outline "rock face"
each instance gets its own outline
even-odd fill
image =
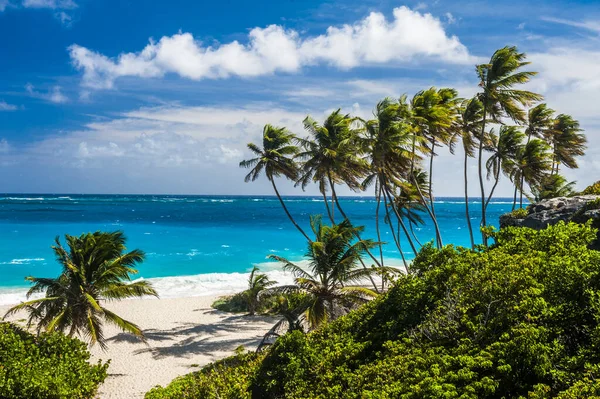
[[[512,226],[523,227],[527,227],[539,230],[545,228],[549,225],[554,225],[561,221],[568,222],[584,223],[591,219],[594,220],[593,224],[596,228],[600,228],[600,195],[582,195],[570,197],[559,197],[543,201],[529,206],[527,216],[523,218],[519,218],[509,213],[500,217],[500,227]],[[599,239],[592,245],[596,248],[600,247],[600,232]]]
[[[517,218],[510,214],[505,214],[500,217],[500,226],[518,226],[539,229],[545,228],[549,225],[553,225],[561,221],[570,222],[585,223],[588,219],[600,220],[600,209],[587,209],[592,202],[600,200],[600,196],[596,195],[582,195],[571,197],[559,197],[539,202],[528,207],[528,215],[524,218]]]

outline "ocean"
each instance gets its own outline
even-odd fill
[[[266,260],[268,254],[275,254],[299,262],[306,250],[305,240],[289,221],[275,196],[186,196],[152,195],[0,195],[0,304],[14,303],[23,300],[27,285],[23,277],[30,275],[38,277],[56,277],[61,270],[51,249],[56,236],[74,235],[97,230],[108,231],[123,230],[128,238],[127,247],[140,249],[146,252],[146,261],[140,265],[138,278],[150,279],[156,286],[162,297],[170,297],[217,294],[245,288],[248,270],[257,265],[282,284],[291,281],[291,277],[281,272],[277,263]],[[464,212],[464,198],[437,198],[435,206],[444,243],[469,246],[469,238]],[[366,226],[364,237],[376,239],[374,213],[376,204],[373,197],[344,197],[340,199],[343,208],[354,224]],[[311,214],[327,214],[321,197],[285,197],[288,208],[299,224],[309,231],[308,219]],[[383,247],[387,264],[401,264],[400,255],[395,246],[388,226],[384,223],[381,215],[382,241],[390,242]],[[499,215],[511,210],[512,199],[501,198],[491,201],[488,210],[488,221],[497,227]],[[425,225],[417,228],[415,233],[423,243],[434,239],[433,225],[424,214]],[[480,240],[478,229],[480,217],[480,202],[474,199],[470,203],[471,217],[476,240]],[[408,259],[415,257],[405,241],[403,251]]]

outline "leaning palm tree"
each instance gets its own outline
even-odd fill
[[[554,174],[545,177],[539,186],[535,186],[531,188],[531,196],[529,199],[536,202],[543,200],[552,198],[570,196],[575,193],[574,186],[575,188],[575,182],[569,182],[562,176],[558,174]]]
[[[481,90],[477,97],[483,106],[482,122],[480,137],[484,136],[488,119],[497,123],[501,123],[503,118],[509,118],[516,122],[525,122],[525,114],[521,106],[525,106],[542,99],[541,95],[528,91],[515,89],[515,86],[527,83],[537,72],[524,71],[520,70],[529,64],[524,53],[520,53],[516,47],[507,46],[496,51],[492,56],[489,63],[477,65],[476,69],[479,80],[479,86]],[[486,199],[483,169],[483,161],[484,141],[480,139],[478,153],[478,169],[481,194],[482,212],[481,226],[486,227],[486,212],[485,205]],[[483,243],[487,246],[487,235],[482,231]]]
[[[568,115],[564,114],[560,114],[555,119],[552,127],[547,133],[547,139],[552,148],[553,154],[553,165],[551,174],[558,174],[559,168],[561,164],[569,168],[578,168],[576,156],[583,156],[585,152],[587,140],[579,126],[579,122]]]
[[[309,295],[311,299],[306,311],[306,317],[311,329],[315,329],[330,320],[342,315],[357,304],[365,302],[377,293],[365,287],[350,284],[362,283],[366,277],[375,273],[378,269],[365,269],[358,266],[361,257],[367,248],[372,248],[378,244],[370,240],[354,240],[358,232],[363,231],[363,227],[354,227],[347,219],[340,223],[329,226],[323,224],[320,216],[311,217],[311,226],[316,238],[308,244],[308,249],[306,255],[308,266],[304,268],[284,258],[269,254],[269,258],[282,262],[284,270],[292,273],[295,277],[295,285],[273,288],[282,291],[303,292]],[[396,270],[387,267],[387,271]]]
[[[361,179],[367,169],[366,162],[361,158],[360,142],[357,130],[353,128],[353,120],[348,114],[342,114],[340,108],[330,114],[321,125],[309,115],[304,119],[304,126],[310,136],[306,139],[301,140],[304,149],[296,157],[302,161],[302,170],[298,183],[303,189],[311,182],[317,183],[324,200],[330,221],[334,222],[335,206],[342,212],[335,190],[335,184],[345,184],[354,191],[359,191]],[[331,207],[329,207],[326,192],[331,189]]]
[[[365,189],[375,182],[376,210],[375,219],[378,239],[381,243],[379,223],[379,211],[382,198],[385,203],[389,203],[392,209],[398,218],[398,222],[403,230],[412,249],[416,254],[416,248],[392,199],[397,187],[405,184],[409,171],[412,157],[411,152],[411,146],[413,139],[413,134],[410,126],[403,121],[401,114],[401,103],[390,98],[386,98],[377,104],[374,114],[374,119],[363,121],[365,139],[364,140],[369,166],[368,174],[362,184],[362,188]],[[397,241],[398,250],[402,253],[399,240]],[[380,245],[381,264],[383,264],[382,250]]]
[[[463,101],[459,108],[459,117],[457,123],[457,133],[461,139],[464,154],[463,169],[464,186],[465,212],[467,224],[469,231],[470,239],[472,248],[475,249],[475,244],[469,210],[468,183],[468,159],[474,157],[477,146],[478,136],[480,133],[483,122],[483,104],[476,98]]]
[[[495,190],[499,182],[501,172],[510,178],[517,173],[517,167],[516,160],[521,153],[524,147],[525,135],[515,126],[501,126],[497,137],[493,131],[487,136],[486,150],[491,151],[491,157],[486,161],[487,178],[493,177],[494,183],[491,189],[485,204],[486,209],[493,196]],[[520,182],[515,182],[515,187],[519,186]]]
[[[296,222],[289,211],[278,190],[275,181],[276,177],[282,176],[294,181],[298,178],[298,168],[293,158],[299,152],[298,147],[293,144],[296,139],[295,135],[282,127],[277,127],[267,124],[263,130],[263,146],[262,148],[250,142],[247,146],[257,157],[240,162],[240,167],[253,169],[245,176],[245,182],[254,181],[259,178],[263,171],[270,182],[281,205],[289,219],[299,232],[309,241],[309,237]]]
[[[81,335],[87,338],[92,345],[97,343],[105,350],[106,344],[103,329],[103,321],[113,324],[144,339],[140,327],[122,318],[103,306],[103,302],[143,296],[147,295],[158,296],[148,281],[131,281],[131,275],[138,273],[135,266],[144,260],[144,253],[138,249],[125,253],[125,236],[121,231],[111,233],[105,232],[86,233],[78,237],[66,235],[67,248],[63,247],[57,236],[56,243],[52,248],[63,270],[58,278],[46,278],[26,277],[33,285],[27,293],[28,298],[35,294],[45,292],[45,297],[24,302],[11,308],[4,317],[22,310],[29,312],[28,325],[37,324],[38,333],[42,331],[68,331],[69,336]]]
[[[546,142],[540,139],[533,139],[523,147],[517,154],[515,166],[514,181],[527,183],[530,188],[541,186],[544,181],[550,173],[552,166],[550,148]],[[520,209],[523,205],[523,198],[525,189],[523,184],[519,183],[517,186],[520,192],[520,201],[519,199]],[[516,197],[514,198],[513,207],[516,205]]]
[[[259,299],[261,294],[268,288],[276,284],[276,282],[269,279],[267,275],[263,273],[259,273],[259,268],[256,266],[254,266],[250,274],[248,282],[248,287],[243,293],[244,298],[246,299],[249,313],[249,315],[255,315],[257,309],[260,303]]]
[[[411,102],[413,122],[416,128],[416,133],[422,137],[428,144],[427,156],[429,154],[429,176],[428,195],[431,200],[428,205],[430,215],[434,224],[436,231],[436,242],[439,248],[442,246],[441,233],[437,225],[437,221],[432,191],[433,167],[434,158],[436,155],[436,147],[444,145],[451,145],[452,141],[455,137],[453,133],[457,112],[457,94],[456,90],[448,88],[436,89],[435,87],[416,93]]]

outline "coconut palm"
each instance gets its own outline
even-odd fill
[[[436,231],[436,241],[439,248],[442,244],[441,234],[437,222],[432,191],[433,167],[434,158],[436,155],[436,147],[444,145],[450,145],[455,136],[453,133],[454,125],[457,114],[457,94],[456,90],[448,88],[436,89],[434,86],[429,89],[424,90],[417,93],[413,98],[411,103],[412,109],[412,117],[416,127],[416,132],[426,140],[429,144],[428,152],[429,158],[429,176],[428,195],[431,200],[429,204],[430,212]]]
[[[509,118],[516,122],[525,122],[525,113],[521,107],[543,99],[541,95],[528,91],[515,89],[515,86],[527,83],[537,72],[523,71],[521,69],[529,64],[524,53],[520,53],[516,47],[507,46],[496,51],[492,56],[489,63],[477,65],[476,70],[479,80],[479,86],[481,90],[477,97],[483,106],[482,122],[480,137],[484,136],[488,119],[497,123],[501,123],[503,118]],[[483,161],[484,141],[480,139],[478,153],[478,171],[481,194],[482,212],[481,226],[486,227],[486,212],[485,205],[486,199],[483,170]],[[487,235],[482,232],[483,242],[487,246]]]
[[[570,196],[575,193],[574,188],[576,182],[569,182],[562,176],[558,174],[554,174],[545,177],[539,186],[531,187],[531,196],[530,200],[537,202],[543,200],[558,197]]]
[[[526,183],[530,187],[541,186],[551,170],[552,164],[550,149],[549,145],[544,141],[540,139],[533,139],[528,143],[517,153],[513,178],[513,181]],[[519,183],[517,186],[520,192],[520,199],[519,203],[521,209],[523,204],[524,184]],[[513,208],[516,202],[516,196],[513,203]]]
[[[270,254],[269,258],[282,262],[284,270],[292,273],[295,278],[295,285],[278,287],[281,291],[303,292],[310,295],[311,300],[306,312],[307,321],[312,329],[317,328],[328,321],[343,314],[357,304],[363,303],[376,294],[373,290],[359,286],[349,285],[362,282],[365,278],[375,273],[376,269],[365,269],[359,267],[359,260],[367,248],[372,248],[378,244],[370,240],[354,240],[358,233],[365,228],[352,226],[347,219],[340,223],[329,226],[323,224],[320,216],[311,217],[311,226],[316,238],[308,244],[308,249],[305,256],[308,261],[307,267],[302,267],[284,258]]]
[[[261,294],[268,288],[276,284],[276,282],[269,279],[267,275],[259,272],[259,268],[256,266],[254,266],[250,274],[248,282],[248,289],[243,292],[243,295],[247,302],[248,307],[249,315],[254,315],[259,305],[259,299]]]
[[[546,139],[549,135],[554,122],[553,113],[554,115],[554,110],[550,109],[545,103],[542,103],[528,110],[525,128],[525,133],[527,136],[527,143],[529,143],[532,138]],[[524,184],[524,176],[522,173],[520,183],[517,185],[522,188]]]
[[[277,127],[267,124],[263,130],[263,143],[262,148],[250,142],[246,147],[257,156],[251,159],[240,162],[240,167],[253,169],[245,176],[245,182],[255,181],[259,178],[263,171],[270,182],[281,205],[289,219],[300,233],[309,241],[309,237],[299,225],[298,225],[290,213],[278,190],[274,178],[282,176],[294,181],[298,178],[298,168],[293,158],[300,151],[294,143],[296,136],[283,127]]]
[[[585,152],[587,140],[579,126],[579,122],[568,115],[564,114],[560,114],[556,118],[551,129],[547,133],[547,139],[552,148],[553,154],[553,165],[551,174],[558,174],[559,168],[561,164],[569,168],[578,168],[576,156],[583,156]]]
[[[348,114],[342,114],[340,108],[330,114],[321,125],[315,120],[309,116],[304,120],[304,127],[310,134],[309,138],[302,140],[304,151],[298,154],[298,159],[303,160],[302,171],[298,183],[303,189],[311,182],[316,182],[324,199],[329,218],[334,223],[335,206],[340,207],[335,190],[335,184],[345,184],[354,191],[359,191],[361,179],[367,169],[366,163],[361,157],[360,146],[358,132],[353,127],[353,120]],[[326,192],[329,188],[331,192],[331,207],[329,207]]]
[[[476,98],[465,100],[460,104],[457,125],[458,134],[461,139],[464,154],[463,169],[465,208],[465,214],[470,236],[471,245],[474,250],[475,244],[469,210],[468,183],[468,159],[474,157],[477,146],[478,136],[481,131],[481,126],[483,122],[483,104]]]
[[[92,345],[97,343],[104,349],[106,345],[103,329],[103,323],[108,322],[143,339],[143,334],[139,327],[133,323],[122,318],[103,306],[104,302],[144,296],[146,295],[159,296],[148,281],[131,281],[131,275],[138,273],[135,266],[144,260],[144,253],[138,249],[125,253],[125,236],[121,231],[115,232],[99,232],[83,234],[78,237],[65,235],[68,248],[63,247],[58,237],[53,247],[57,260],[62,267],[62,272],[58,278],[48,278],[26,277],[33,285],[27,293],[28,298],[37,293],[45,293],[45,297],[24,302],[11,308],[4,317],[22,310],[29,312],[28,325],[37,324],[38,333],[43,330],[48,331],[68,331],[69,336],[79,335],[87,338]]]
[[[390,98],[386,98],[378,103],[374,114],[375,118],[364,122],[365,142],[367,150],[367,159],[369,163],[369,173],[361,185],[364,190],[375,181],[375,192],[377,204],[375,217],[378,239],[381,243],[381,238],[379,226],[379,211],[382,197],[387,204],[391,199],[395,188],[405,183],[411,162],[411,148],[413,136],[410,126],[403,122],[401,115],[401,103]],[[413,251],[417,250],[395,206],[391,204],[393,209]],[[382,250],[380,245],[380,257],[383,264]],[[397,241],[398,250],[402,253],[399,241]]]
[[[521,153],[525,145],[525,135],[516,126],[501,126],[497,137],[492,131],[487,137],[486,149],[492,153],[486,164],[487,174],[487,178],[493,177],[494,183],[485,204],[486,209],[493,196],[495,190],[499,182],[501,172],[505,175],[511,178],[517,173],[516,160]],[[515,187],[519,186],[519,182],[515,182]]]

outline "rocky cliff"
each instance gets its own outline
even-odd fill
[[[500,227],[513,226],[527,227],[535,229],[543,229],[550,225],[556,224],[560,221],[569,222],[584,223],[591,219],[595,227],[600,228],[600,195],[579,195],[571,197],[559,197],[547,200],[528,206],[526,216],[510,213],[500,216]],[[595,247],[600,246],[600,236],[596,242]]]

